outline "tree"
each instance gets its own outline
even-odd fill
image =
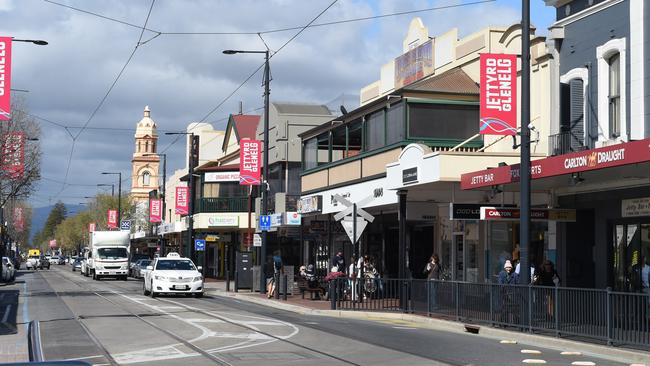
[[[55,204],[50,213],[43,228],[38,235],[38,240],[37,244],[44,250],[43,246],[46,245],[49,240],[55,238],[55,232],[58,225],[66,219],[67,210],[64,204],[60,201]]]

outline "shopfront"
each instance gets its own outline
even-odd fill
[[[205,269],[204,273],[207,277],[220,278],[225,278],[227,266],[226,261],[234,255],[234,251],[244,245],[243,243],[248,223],[247,213],[200,213],[195,216],[195,239],[205,239],[205,249],[203,253],[199,253],[198,259],[203,265]]]

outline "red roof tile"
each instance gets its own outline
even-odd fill
[[[262,117],[258,115],[233,115],[234,123],[235,124],[234,128],[239,140],[243,138],[254,139],[256,138],[256,131],[259,123]]]

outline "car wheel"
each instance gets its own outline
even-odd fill
[[[148,296],[149,295],[149,291],[146,288],[146,282],[143,282],[143,294],[144,296]]]
[[[193,295],[197,298],[202,298],[204,294],[203,292],[198,292],[200,293],[196,293]]]
[[[155,298],[157,295],[155,291],[153,286],[153,282],[151,282],[150,287],[150,294],[151,298]]]
[[[128,279],[128,277],[129,276],[126,275],[122,276],[122,280],[125,281],[129,280]]]

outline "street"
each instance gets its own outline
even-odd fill
[[[201,299],[172,296],[153,298],[142,295],[142,282],[129,278],[128,282],[108,279],[97,282],[72,271],[67,264],[35,272],[21,270],[15,284],[0,288],[2,299],[15,299],[19,290],[16,319],[18,325],[36,319],[40,321],[45,360],[80,359],[96,365],[116,364],[195,365],[213,364],[226,365],[277,365],[295,364],[300,365],[522,365],[524,360],[542,360],[551,365],[570,365],[575,361],[590,361],[597,365],[620,365],[614,362],[585,356],[563,355],[558,351],[517,344],[503,344],[496,340],[469,334],[461,334],[425,329],[402,321],[372,320],[355,320],[301,315],[232,299],[207,296]]]

